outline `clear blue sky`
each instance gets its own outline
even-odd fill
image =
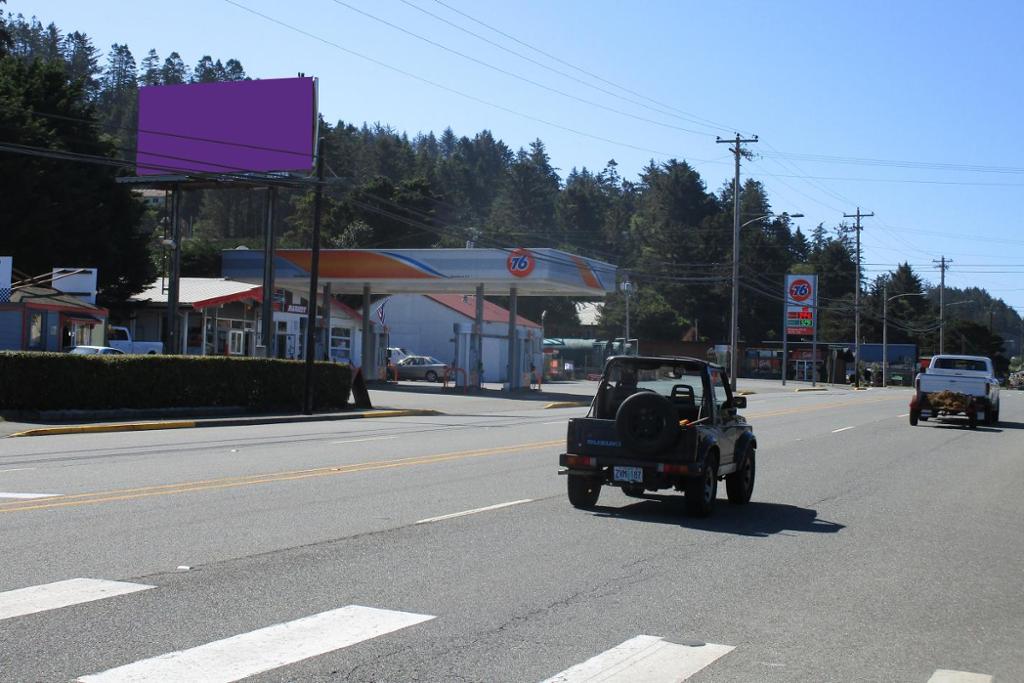
[[[938,272],[925,265],[943,255],[954,260],[946,281],[953,286],[982,286],[1024,313],[1024,146],[1020,114],[1024,101],[1024,3],[1007,1],[972,4],[947,0],[837,3],[806,0],[767,2],[652,0],[632,3],[604,0],[482,2],[421,0],[344,0],[347,4],[484,62],[580,98],[665,125],[618,114],[553,93],[445,51],[360,14],[336,0],[234,0],[239,3],[351,51],[526,116],[517,115],[419,81],[249,13],[225,0],[185,0],[173,4],[119,0],[51,0],[45,3],[9,0],[7,9],[89,34],[100,48],[126,42],[139,61],[151,47],[163,57],[177,50],[191,67],[203,55],[239,59],[252,77],[281,77],[303,72],[320,78],[321,111],[329,121],[382,122],[412,134],[451,127],[462,136],[487,128],[515,149],[541,137],[563,178],[573,166],[599,169],[614,157],[623,176],[633,178],[650,159],[684,158],[697,166],[712,190],[732,177],[727,145],[715,144],[715,135],[757,134],[762,142],[749,147],[761,156],[744,164],[743,173],[765,182],[775,210],[806,213],[798,222],[807,233],[820,221],[832,227],[858,206],[877,215],[864,221],[864,253],[869,277],[907,259],[928,280],[937,282]],[[501,50],[413,8],[421,8],[577,78],[658,109],[661,113],[611,96]],[[526,48],[448,9],[452,7],[568,63],[661,104],[652,104]],[[909,162],[901,165],[839,163],[852,158]],[[780,158],[778,154],[824,155],[832,159]],[[573,128],[608,141],[563,130]]]

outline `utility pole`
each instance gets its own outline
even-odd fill
[[[316,345],[317,296],[318,294],[322,204],[324,173],[325,139],[319,138],[317,148],[317,182],[315,191],[314,212],[312,231],[312,244],[309,297],[307,313],[305,362],[303,412],[307,415],[312,415],[314,407],[314,368]],[[325,297],[323,303],[325,313],[331,304]]]
[[[860,387],[860,323],[860,301],[861,279],[861,218],[866,217],[873,217],[875,213],[862,213],[858,206],[855,214],[843,214],[847,218],[856,218],[855,228],[856,232],[856,269],[855,292],[855,364],[854,371],[856,388]]]
[[[729,373],[732,391],[736,392],[737,386],[738,323],[739,266],[740,214],[740,160],[743,153],[742,144],[759,142],[756,135],[749,139],[744,139],[737,132],[734,139],[725,139],[716,136],[716,143],[733,143],[735,147],[729,148],[734,154],[735,161],[734,194],[733,260],[732,267],[732,291],[730,337],[730,364]]]
[[[882,388],[888,387],[888,365],[887,342],[887,308],[888,302],[887,287],[887,283],[883,285],[883,312],[882,316],[883,326],[883,339],[882,343],[883,347],[882,376]]]
[[[939,347],[938,354],[944,354],[944,291],[945,273],[952,261],[943,256],[938,260],[933,260],[933,263],[936,263],[940,269],[940,289],[939,293],[940,303]]]

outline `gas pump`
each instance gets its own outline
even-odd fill
[[[453,341],[452,374],[456,387],[463,387],[468,383],[475,387],[475,378],[470,376],[474,357],[473,346],[473,323],[453,323]]]

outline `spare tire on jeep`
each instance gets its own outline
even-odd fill
[[[679,433],[678,416],[675,405],[666,397],[652,391],[641,391],[630,396],[623,401],[615,416],[616,429],[624,447],[629,450],[643,454],[654,454],[670,447],[675,441]]]

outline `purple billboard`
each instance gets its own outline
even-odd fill
[[[317,120],[315,79],[308,77],[142,87],[139,92],[139,114],[136,163],[138,175],[163,175],[183,173],[217,173],[307,171],[312,169]]]

